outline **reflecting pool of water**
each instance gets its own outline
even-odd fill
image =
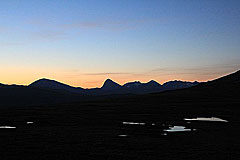
[[[0,129],[12,129],[17,127],[7,126],[0,126]]]
[[[130,125],[145,125],[147,123],[134,122],[122,122],[123,124]]]
[[[127,137],[129,135],[123,134],[121,135],[117,135],[120,137]]]
[[[191,129],[186,129],[186,127],[184,126],[172,126],[174,127],[169,127],[169,129],[165,129],[164,131],[169,132],[178,132],[187,131],[191,131]]]
[[[209,121],[222,122],[229,122],[226,120],[224,120],[220,118],[214,117],[209,118],[203,117],[200,117],[196,118],[190,118],[192,119],[188,118],[186,118],[183,120],[190,121]]]

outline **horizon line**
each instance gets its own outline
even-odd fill
[[[225,74],[222,75],[218,77],[215,77],[215,78],[202,81],[198,81],[196,80],[190,81],[179,79],[168,80],[163,82],[162,84],[155,80],[151,79],[146,82],[142,82],[138,80],[131,81],[127,81],[122,84],[117,82],[114,80],[110,78],[107,78],[103,81],[102,86],[105,82],[105,81],[109,79],[118,84],[122,86],[127,83],[134,82],[147,83],[151,81],[154,81],[160,84],[161,85],[162,85],[168,82],[174,81],[191,82],[191,83],[196,82],[207,82],[212,81],[219,78],[223,77],[227,75],[229,75],[236,72],[240,71],[239,68],[238,70]],[[72,87],[79,88],[87,89],[91,89],[93,88],[85,87],[71,85],[67,83],[63,82],[60,79],[60,81],[53,78],[53,79],[51,78],[43,77],[38,79],[34,81],[33,81],[30,83],[25,85],[23,84],[18,84],[14,83],[12,84],[5,84],[0,82],[0,84],[7,85],[13,85],[24,86],[28,86],[37,81],[40,80],[44,79],[58,82]],[[100,87],[92,87],[95,88],[102,88]]]

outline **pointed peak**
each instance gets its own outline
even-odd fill
[[[116,84],[119,85],[119,84],[110,79],[106,79],[104,82],[103,86],[106,85],[112,84]]]
[[[114,82],[114,81],[108,78],[108,79],[105,80],[105,84],[107,82]]]
[[[106,79],[102,87],[101,88],[106,90],[110,90],[117,89],[121,87],[122,86],[110,79]]]

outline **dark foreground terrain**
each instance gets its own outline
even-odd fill
[[[239,94],[240,88],[240,72],[211,82],[206,83],[187,89],[172,91],[141,96],[130,96],[122,98],[121,97],[112,99],[96,100],[54,105],[1,107],[0,110],[0,126],[17,127],[15,128],[0,128],[0,159],[21,159],[25,160],[40,159],[90,159],[117,160],[132,159],[139,160],[172,159],[176,160],[179,159],[204,160],[209,159],[224,160],[239,159],[240,155],[240,130],[239,126],[240,122],[240,98]],[[184,118],[195,118],[198,117],[218,117],[229,122],[195,121],[185,121]],[[172,126],[184,126],[192,131],[180,132],[168,132],[164,130]]]

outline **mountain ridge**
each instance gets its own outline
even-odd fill
[[[143,83],[139,81],[128,82],[122,85],[121,85],[114,81],[108,78],[104,82],[101,88],[95,88],[85,89],[81,87],[74,87],[67,84],[62,83],[58,81],[45,78],[42,78],[35,81],[27,86],[25,87],[32,88],[38,88],[42,89],[55,90],[57,91],[73,93],[81,95],[99,95],[122,94],[144,94],[161,92],[171,90],[175,90],[193,87],[198,86],[205,86],[214,83],[214,85],[220,85],[224,88],[226,82],[232,82],[236,83],[240,82],[240,71],[236,71],[226,76],[221,77],[211,81],[206,82],[202,82],[200,83],[196,81],[193,82],[177,80],[171,81],[166,82],[162,84],[158,83],[157,81],[151,80],[145,83]],[[1,88],[2,87],[12,87],[12,88],[20,86],[21,85],[8,85],[2,84],[0,83]],[[214,82],[219,82],[217,83]]]
[[[230,98],[235,97],[239,98],[238,94],[240,90],[240,71],[233,73],[228,75],[208,82],[203,82],[195,86],[188,88],[181,89],[177,89],[173,91],[169,90],[165,90],[159,83],[159,88],[152,89],[148,84],[155,84],[153,81],[149,83],[134,82],[131,84],[140,84],[141,87],[129,87],[122,87],[116,90],[105,91],[100,88],[86,89],[78,89],[73,87],[69,90],[59,89],[55,89],[43,87],[37,87],[34,85],[24,86],[12,85],[8,85],[0,86],[0,106],[13,106],[32,105],[36,105],[58,103],[65,103],[79,101],[86,101],[98,99],[99,100],[110,98],[119,97],[127,97],[132,95],[143,94],[153,95],[153,97],[159,98],[159,93],[161,96],[161,100],[166,100],[170,98],[183,99],[189,100],[188,97],[191,99],[198,99],[204,97],[207,99],[213,97]],[[54,81],[46,81],[49,82],[56,82]],[[148,94],[152,92],[154,94]],[[163,98],[167,96],[169,98]],[[147,95],[141,95],[146,96]]]
[[[35,81],[29,85],[28,85],[29,87],[42,88],[46,88],[60,90],[65,90],[70,92],[79,93],[84,89],[80,87],[73,87],[69,85],[59,82],[58,81],[45,78],[41,78],[41,79]]]
[[[159,83],[153,80],[148,81],[150,82],[143,83],[139,81],[130,82],[124,83],[126,84],[121,85],[114,81],[110,79],[109,78],[105,80],[101,88],[95,88],[85,89],[81,87],[75,87],[59,82],[58,81],[45,78],[41,78],[41,79],[35,81],[29,85],[28,84],[29,87],[40,88],[45,88],[57,90],[65,90],[69,92],[85,94],[95,95],[114,94],[143,94],[167,90],[177,89],[186,88],[199,84],[199,82],[194,82],[176,81],[169,81],[170,84],[170,82],[179,83],[178,85],[170,87],[165,87]]]

